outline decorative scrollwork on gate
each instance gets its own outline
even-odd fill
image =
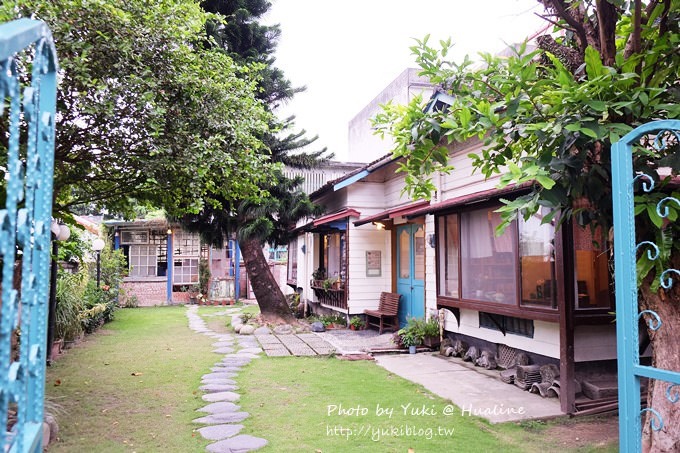
[[[21,19],[0,26],[0,132],[7,138],[6,147],[0,144],[0,177],[5,204],[0,211],[0,255],[2,262],[0,321],[0,413],[3,417],[0,432],[0,447],[3,451],[32,452],[41,451],[46,347],[46,332],[50,230],[52,200],[57,58],[49,29],[40,21]],[[15,339],[19,330],[22,336],[17,349]]]
[[[641,451],[642,430],[641,421],[644,415],[649,419],[649,432],[658,432],[664,429],[664,414],[659,407],[641,408],[641,379],[650,379],[648,388],[665,389],[665,397],[674,404],[680,401],[680,370],[669,370],[640,364],[639,335],[640,319],[644,319],[650,331],[661,332],[669,326],[656,311],[649,309],[640,310],[637,298],[638,292],[637,257],[654,263],[659,285],[662,291],[671,289],[674,279],[680,277],[680,271],[668,267],[668,262],[660,263],[661,259],[668,260],[668,244],[643,241],[636,244],[634,205],[636,187],[649,194],[655,187],[655,177],[642,173],[634,173],[632,155],[634,149],[650,152],[675,152],[680,144],[680,120],[660,120],[640,126],[612,145],[612,188],[613,198],[617,341],[619,373],[619,435],[621,451],[632,452]],[[662,229],[675,219],[670,210],[680,208],[680,201],[668,193],[659,195],[652,195],[649,199],[661,199],[655,206],[656,215],[663,220]],[[657,185],[666,188],[665,182]],[[647,209],[651,217],[654,211]]]

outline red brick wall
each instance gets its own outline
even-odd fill
[[[167,304],[167,289],[166,282],[124,282],[122,286],[125,294],[132,296],[136,296],[138,300],[138,306],[143,307],[162,305]]]

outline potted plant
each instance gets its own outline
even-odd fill
[[[331,277],[324,280],[323,279],[322,285],[323,289],[327,291],[333,288],[335,283],[338,280],[334,277]]]
[[[198,284],[194,284],[188,288],[188,292],[189,298],[191,304],[196,304],[200,293],[200,288]]]
[[[441,342],[440,337],[440,332],[438,319],[433,316],[430,319],[422,323],[423,339],[423,344],[431,348],[437,348]]]
[[[349,322],[351,331],[352,330],[361,330],[364,326],[364,321],[358,316],[353,316]]]
[[[311,286],[314,287],[322,287],[324,279],[326,278],[326,271],[324,267],[318,267],[312,274]]]
[[[408,347],[410,354],[416,354],[416,349],[420,342],[415,331],[405,328],[398,331],[401,339],[401,343],[406,347]]]
[[[415,318],[410,318],[406,326],[398,331],[399,336],[401,337],[401,341],[403,345],[409,348],[409,352],[412,354],[416,353],[416,347],[422,343],[424,338],[424,320],[420,320]]]

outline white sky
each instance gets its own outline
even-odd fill
[[[431,45],[450,36],[455,44],[452,57],[459,62],[465,54],[476,55],[477,51],[497,52],[505,48],[504,43],[518,42],[547,24],[533,13],[543,11],[537,0],[272,0],[273,5],[263,22],[270,24],[280,23],[282,35],[277,48],[276,64],[295,86],[307,86],[307,91],[300,93],[279,112],[279,116],[296,115],[296,130],[306,129],[309,136],[320,135],[313,150],[326,146],[338,160],[347,160],[348,122],[407,67],[417,67],[409,47],[429,33]]]

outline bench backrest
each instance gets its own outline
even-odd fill
[[[379,306],[379,311],[382,313],[392,315],[397,315],[400,297],[401,295],[397,293],[382,292],[380,297]]]

